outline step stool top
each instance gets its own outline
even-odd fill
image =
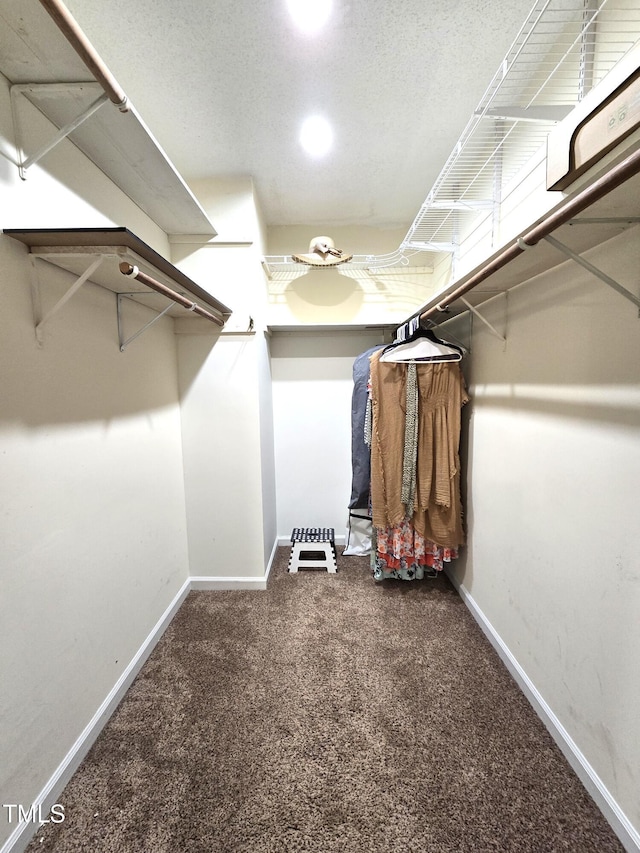
[[[334,528],[294,528],[291,537],[291,542],[329,542],[334,543]]]

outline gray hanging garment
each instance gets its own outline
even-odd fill
[[[374,353],[383,348],[386,344],[380,344],[368,350],[356,357],[353,367],[353,377],[354,385],[352,399],[352,491],[348,509],[365,509],[368,515],[369,507],[370,475],[370,449],[365,442],[365,419],[367,403],[367,387],[369,376],[369,357]]]

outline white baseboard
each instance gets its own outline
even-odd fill
[[[190,578],[191,584],[191,589],[198,590],[215,590],[219,591],[228,590],[266,590],[269,576],[279,543],[279,539],[275,540],[268,562],[264,576],[252,577],[222,576],[193,576]]]
[[[230,576],[197,576],[191,578],[191,588],[195,590],[213,590],[217,591],[234,590],[266,590],[266,579],[264,576],[252,578],[246,578]]]
[[[43,816],[48,814],[93,744],[108,720],[126,693],[138,673],[191,589],[190,579],[187,579],[145,640],[138,651],[75,742],[63,760],[33,802]],[[17,824],[15,829],[0,849],[0,853],[22,853],[38,829],[38,824],[24,821]]]
[[[273,563],[274,562],[278,547],[278,539],[276,536],[272,549],[265,573],[265,583],[267,582],[270,574]]]
[[[551,735],[584,786],[609,823],[628,853],[640,853],[640,834],[630,822],[600,778],[528,676],[463,584],[456,579],[452,572],[447,571],[447,575],[469,610]]]

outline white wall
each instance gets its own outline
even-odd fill
[[[640,829],[640,739],[640,684],[637,661],[640,657],[640,528],[637,522],[637,494],[640,478],[640,329],[637,308],[571,261],[509,294],[506,348],[479,323],[474,324],[470,370],[467,503],[468,545],[453,571],[549,706],[637,833]],[[586,257],[636,294],[640,252],[638,229],[624,233]],[[505,319],[503,297],[482,308],[488,319],[500,328]]]
[[[382,341],[380,334],[368,332],[312,333],[275,333],[270,344],[272,363],[278,536],[288,540],[294,527],[333,527],[337,537],[344,536],[348,517],[348,506],[351,494],[351,404],[353,389],[352,369],[356,356]]]
[[[180,382],[183,393],[181,412],[191,575],[199,577],[263,577],[269,556],[275,541],[275,528],[266,545],[263,518],[265,480],[262,475],[262,451],[259,378],[260,342],[257,336],[234,336],[213,338],[204,335],[181,335],[179,341]]]
[[[221,578],[263,578],[276,540],[271,381],[266,336],[266,288],[260,260],[263,252],[263,230],[250,179],[242,178],[232,181],[200,181],[192,187],[220,234],[208,245],[173,246],[173,261],[196,280],[201,282],[234,311],[222,334],[206,323],[195,326],[181,324],[178,342],[183,447],[191,575],[198,577]],[[247,334],[251,317],[255,332]]]
[[[171,320],[162,320],[123,353],[119,352],[114,295],[91,284],[85,285],[45,327],[43,348],[37,347],[34,333],[27,248],[6,235],[0,235],[0,479],[3,495],[0,528],[0,802],[30,804],[59,765],[188,576],[187,547],[175,343]],[[0,228],[126,225],[161,250],[168,243],[160,230],[67,141],[30,171],[26,183],[19,179],[15,162],[6,80],[0,77]],[[41,273],[43,301],[51,306],[74,281],[70,275],[52,267]],[[151,316],[146,308],[130,304],[128,321],[142,325]],[[10,833],[5,809],[1,811],[0,846]],[[43,118],[33,114],[34,136],[45,130]]]

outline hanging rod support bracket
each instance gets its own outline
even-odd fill
[[[570,226],[586,224],[584,225],[600,224],[629,225],[637,224],[640,220],[640,217],[634,216],[627,216],[625,217],[582,217],[570,219],[568,223]]]
[[[516,241],[517,245],[522,251],[526,251],[528,249],[533,248],[535,244],[531,244],[526,242],[525,241],[522,237],[518,237]]]
[[[486,325],[493,335],[499,339],[505,344],[507,340],[505,336],[500,333],[478,310],[478,309],[469,303],[464,297],[460,297],[460,301],[462,301],[471,313],[479,319],[482,323]]]
[[[41,317],[41,301],[39,281],[35,255],[30,255],[32,267],[32,297],[34,312],[34,319],[36,339],[40,347],[42,343],[42,329],[50,320],[90,278],[103,261],[105,255],[99,255],[75,281],[55,304],[49,310],[45,315]]]
[[[20,178],[26,181],[26,173],[29,168],[36,163],[82,124],[110,99],[104,92],[86,108],[80,115],[60,129],[50,141],[43,146],[35,153],[27,157],[23,157],[24,149],[24,142],[18,118],[17,101],[17,95],[21,94],[26,97],[26,93],[31,90],[42,90],[51,89],[52,85],[59,88],[59,84],[17,84],[12,86],[10,91],[13,119],[19,162],[18,166]]]
[[[551,245],[584,268],[634,304],[640,310],[640,299],[634,294],[614,279],[592,264],[567,246],[549,234],[543,238]]]
[[[136,332],[126,339],[124,339],[124,335],[122,309],[122,301],[127,298],[138,297],[146,294],[143,292],[137,292],[127,293],[121,292],[117,294],[117,321],[119,341],[119,348],[121,352],[124,352],[128,345],[141,335],[148,329],[156,323],[172,308],[174,303],[171,300],[166,307],[154,317],[146,323]],[[148,292],[147,295],[156,295],[152,292]]]

